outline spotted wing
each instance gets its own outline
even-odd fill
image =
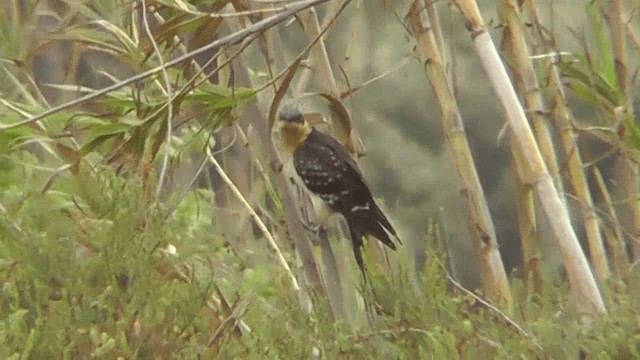
[[[306,187],[313,193],[319,196],[332,210],[344,214],[351,211],[354,207],[362,206],[373,201],[371,193],[357,165],[342,145],[332,136],[314,129],[303,143],[299,145],[294,154],[294,167]]]

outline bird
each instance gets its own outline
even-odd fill
[[[322,228],[333,215],[338,214],[343,215],[349,230],[355,259],[366,283],[367,277],[361,250],[363,243],[363,237],[372,236],[391,249],[396,251],[396,245],[392,238],[402,245],[395,229],[374,199],[371,189],[358,165],[344,145],[331,135],[312,126],[305,119],[300,104],[292,100],[284,99],[272,130],[273,140],[281,156],[283,174],[309,196],[317,216],[316,230]]]

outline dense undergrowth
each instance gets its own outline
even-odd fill
[[[231,47],[209,54],[221,69],[199,72],[206,64],[185,63],[74,106],[67,106],[36,120],[32,119],[69,99],[83,96],[135,74],[145,73],[189,50],[183,44],[199,48],[229,31],[219,29],[223,17],[209,17],[231,1],[149,1],[149,15],[156,15],[147,35],[137,1],[64,1],[43,10],[39,0],[13,0],[2,8],[10,16],[0,24],[0,198],[0,359],[153,358],[304,358],[474,359],[517,358],[562,359],[640,358],[640,306],[636,265],[616,267],[609,281],[600,285],[608,313],[586,318],[572,297],[566,279],[552,278],[558,265],[545,259],[543,291],[512,273],[509,279],[514,301],[507,314],[481,299],[485,296],[464,290],[447,272],[445,252],[438,228],[408,240],[393,258],[393,274],[382,275],[369,260],[374,292],[361,298],[353,289],[361,287],[349,244],[332,243],[339,265],[344,296],[345,321],[335,320],[325,295],[298,293],[261,232],[255,230],[246,211],[220,190],[226,186],[205,169],[205,159],[197,165],[211,141],[224,138],[223,130],[239,124],[233,139],[215,149],[228,170],[243,161],[248,183],[245,195],[270,229],[304,291],[309,288],[290,235],[282,204],[269,173],[266,155],[252,153],[251,132],[260,132],[256,119],[244,116],[247,103],[263,95],[263,106],[274,97],[260,92],[272,89],[263,80],[287,69],[266,69],[256,44],[242,55],[259,65],[244,70],[261,86],[236,87],[234,74],[243,67],[229,68],[227,60],[241,52]],[[592,111],[607,119],[623,100],[615,79],[616,62],[605,49],[601,49],[558,65],[575,96],[607,111]],[[640,133],[631,112],[615,123],[628,125],[612,148],[637,156]],[[41,20],[54,17],[59,28],[38,32]],[[424,218],[422,207],[397,210],[397,220],[413,212]],[[608,139],[618,132],[611,127],[589,128]],[[245,18],[226,17],[224,21],[245,31]],[[249,154],[229,154],[237,135],[237,145]],[[362,308],[374,302],[377,312],[368,316]],[[409,252],[427,243],[425,256]],[[322,250],[315,244],[317,263],[324,261]],[[235,9],[244,16],[271,15]],[[459,224],[467,221],[462,213],[449,222]],[[477,265],[470,263],[466,273],[477,272]],[[384,176],[395,177],[382,162]],[[58,56],[62,59],[59,64],[45,62]],[[600,68],[593,53],[604,57]],[[170,182],[161,176],[185,178]],[[417,270],[410,265],[425,258]],[[270,53],[285,57],[277,47]],[[468,241],[451,238],[449,244]],[[410,186],[425,186],[421,179]],[[515,236],[500,241],[521,241]],[[412,102],[424,101],[418,93]],[[60,77],[47,77],[58,70]],[[599,221],[609,220],[599,212]],[[208,176],[206,187],[199,181]],[[309,297],[313,308],[306,311]]]
[[[521,327],[520,331],[501,314],[451,285],[443,269],[441,251],[431,245],[419,282],[402,269],[389,279],[379,276],[374,278],[375,296],[381,307],[370,325],[355,330],[334,321],[319,300],[313,312],[306,315],[262,239],[247,239],[245,253],[239,257],[228,250],[221,231],[212,224],[211,191],[196,189],[170,214],[163,205],[147,203],[141,181],[125,180],[105,170],[90,187],[83,173],[60,183],[77,189],[72,196],[55,187],[43,194],[37,172],[26,173],[23,167],[14,166],[3,171],[1,193],[8,215],[0,220],[0,273],[3,285],[0,294],[0,357],[5,358],[73,358],[95,356],[106,358],[188,358],[218,356],[225,358],[322,358],[350,357],[355,358],[513,358],[514,354],[527,358],[577,358],[581,353],[590,358],[627,358],[640,356],[637,301],[619,284],[607,284],[609,314],[591,320],[589,327],[569,306],[566,285],[548,285],[542,298],[527,298],[525,288],[515,279],[512,287],[520,300],[510,318]],[[177,248],[176,255],[164,249],[171,244]],[[249,267],[240,257],[252,256]],[[237,317],[244,322],[235,327]]]

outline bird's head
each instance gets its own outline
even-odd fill
[[[305,122],[304,116],[300,104],[290,99],[283,99],[278,116],[278,121],[283,123],[282,125],[288,124],[293,125],[297,124],[302,126]]]
[[[274,125],[274,133],[280,133],[280,141],[287,146],[295,147],[306,138],[306,137],[312,130],[310,124],[306,121],[300,104],[290,99],[285,98],[282,102],[277,118]]]

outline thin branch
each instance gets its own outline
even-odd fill
[[[207,347],[210,347],[214,345],[222,334],[226,329],[230,323],[234,322],[239,325],[245,325],[243,326],[249,328],[244,324],[243,324],[242,319],[249,309],[249,305],[250,305],[254,298],[254,293],[250,292],[243,304],[238,304],[232,311],[227,318],[225,318],[216,330],[209,339],[207,343]]]
[[[214,166],[222,179],[232,191],[239,201],[243,204],[267,239],[268,242],[275,252],[279,263],[286,271],[290,278],[292,285],[296,291],[300,291],[300,287],[287,262],[273,237],[268,230],[266,226],[232,181],[227,175],[217,161],[213,156],[209,147],[208,146],[206,152],[209,160]]]
[[[489,302],[466,288],[457,281],[450,275],[445,266],[440,260],[436,259],[436,261],[441,268],[444,273],[451,284],[466,294],[472,297],[481,304],[493,312],[497,314],[518,331],[523,337],[532,339],[533,343],[538,349],[543,350],[542,346],[540,344],[535,337],[530,334],[516,322],[504,312]]]

